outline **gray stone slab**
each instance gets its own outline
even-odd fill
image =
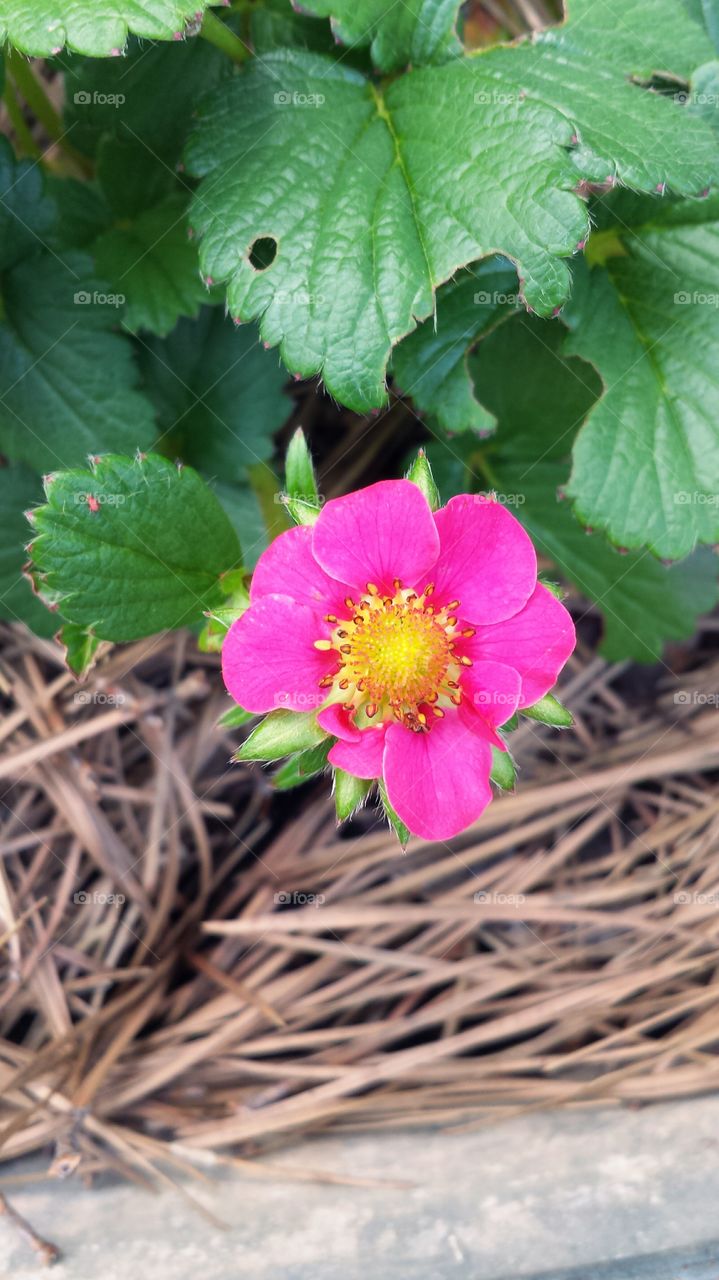
[[[719,1097],[631,1110],[619,1108],[532,1115],[470,1133],[447,1135],[437,1131],[321,1138],[275,1155],[274,1163],[362,1175],[412,1179],[412,1189],[362,1189],[225,1177],[212,1188],[192,1189],[228,1227],[220,1231],[191,1210],[180,1195],[165,1191],[155,1197],[126,1184],[108,1183],[89,1191],[72,1182],[3,1188],[38,1231],[62,1247],[64,1258],[52,1271],[53,1280],[353,1280],[623,1280],[719,1280],[719,1264],[713,1243],[719,1236]],[[37,1267],[29,1252],[0,1219],[0,1275],[23,1280],[47,1280],[48,1272]]]

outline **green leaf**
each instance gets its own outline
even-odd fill
[[[371,46],[371,56],[376,66],[385,73],[409,65],[417,66],[443,62],[461,52],[462,47],[455,28],[460,0],[403,0],[399,4],[386,0],[304,0],[304,8],[320,17],[330,17],[332,29],[337,39],[349,46]]]
[[[405,74],[381,90],[357,72],[312,54],[277,50],[256,61],[200,106],[198,122],[186,149],[187,166],[202,180],[190,218],[201,237],[202,272],[227,285],[229,309],[239,319],[261,318],[262,338],[279,346],[285,364],[306,377],[321,371],[331,393],[360,412],[383,402],[385,369],[394,344],[434,310],[434,289],[466,264],[498,251],[516,262],[528,306],[547,314],[565,301],[570,286],[567,259],[588,236],[586,209],[573,190],[580,180],[614,179],[648,191],[664,183],[681,193],[699,193],[719,170],[712,128],[671,100],[633,83],[656,53],[664,70],[680,76],[712,55],[707,35],[669,0],[652,0],[650,38],[646,38],[647,0],[618,25],[612,0],[573,0],[573,20],[533,41]],[[288,156],[305,175],[301,184],[288,177]]]
[[[45,237],[47,246],[61,255],[67,250],[88,249],[102,232],[111,224],[112,212],[99,186],[95,183],[49,174],[45,180],[46,188],[56,207],[55,221]]]
[[[575,291],[565,317],[572,330],[566,349],[592,361],[602,378],[606,389],[575,444],[571,477],[567,489],[581,521],[606,532],[613,542],[628,548],[647,546],[658,556],[675,560],[688,554],[698,542],[717,542],[719,536],[719,386],[716,379],[716,351],[719,340],[719,201],[664,206],[657,200],[652,221],[633,232],[620,225],[617,234],[624,252],[607,259],[605,266],[577,272]]]
[[[424,496],[432,511],[436,511],[441,505],[441,498],[433,476],[430,464],[424,449],[420,449],[406,474],[406,479],[416,484]]]
[[[238,705],[237,704],[219,718],[218,726],[222,728],[238,728],[243,726],[256,718],[256,713],[249,712],[245,710]]]
[[[371,780],[358,778],[338,768],[334,768],[334,791],[336,814],[338,822],[346,820],[360,807],[373,785]]]
[[[222,603],[221,575],[239,563],[239,546],[233,529],[210,489],[191,468],[179,468],[155,454],[134,459],[109,455],[96,461],[90,471],[66,471],[46,478],[46,504],[34,512],[35,537],[31,549],[34,579],[42,593],[62,602],[62,615],[79,626],[91,627],[98,638],[124,642],[199,620],[204,611]]]
[[[246,467],[269,458],[273,451],[272,434],[285,422],[292,404],[283,392],[286,377],[274,354],[263,350],[253,325],[237,330],[218,308],[205,307],[196,321],[181,319],[168,338],[143,341],[140,358],[146,389],[156,408],[161,427],[163,449],[226,483],[247,482]]]
[[[511,791],[515,789],[517,778],[515,766],[509,751],[502,751],[493,746],[492,751],[492,767],[489,779],[502,790]]]
[[[16,160],[11,146],[7,139],[0,135],[0,257],[0,270],[4,270],[43,248],[56,216],[55,204],[46,192],[41,169],[36,162]]]
[[[273,761],[280,758],[315,746],[325,741],[328,735],[318,724],[314,713],[295,713],[281,708],[267,715],[239,748],[234,758],[243,761]]]
[[[439,441],[428,447],[434,471],[445,494],[478,491],[491,485],[527,528],[541,554],[553,561],[562,577],[598,606],[605,622],[601,650],[608,660],[631,658],[650,663],[660,656],[665,642],[692,636],[698,615],[712,608],[717,598],[717,565],[712,552],[702,551],[680,565],[667,568],[645,552],[620,555],[598,534],[588,536],[568,505],[555,497],[567,478],[570,448],[577,430],[602,390],[592,367],[563,353],[566,329],[562,324],[518,315],[481,342],[472,364],[479,394],[500,423],[495,437],[483,446],[469,433],[446,444]]]
[[[289,760],[275,772],[272,779],[274,787],[278,790],[288,790],[304,784],[313,777],[323,772],[327,765],[327,757],[333,741],[328,739],[323,742],[298,754]]]
[[[387,795],[386,788],[383,781],[379,779],[378,784],[383,811],[404,852],[408,844],[412,834],[399,817],[390,802]]]
[[[302,429],[298,428],[293,434],[287,450],[285,464],[285,486],[288,497],[308,507],[315,506],[318,512],[320,507],[317,483],[311,455]]]
[[[25,545],[29,540],[30,533],[25,512],[42,497],[42,487],[39,477],[23,466],[0,467],[0,619],[24,622],[39,635],[49,637],[58,629],[58,615],[49,611],[33,592],[31,585],[22,572],[27,556]]]
[[[68,667],[78,678],[83,678],[92,667],[100,644],[101,643],[92,630],[72,623],[65,623],[56,638],[65,651],[65,660]]]
[[[136,388],[138,377],[129,340],[114,331],[122,311],[107,285],[93,276],[90,262],[83,254],[67,254],[63,260],[45,254],[21,263],[0,278],[0,386],[5,389],[0,404],[0,449],[10,458],[25,462],[39,470],[76,465],[89,454],[111,447],[131,451],[148,446],[156,434],[150,404]]]
[[[82,53],[96,57],[119,55],[130,33],[154,40],[173,40],[182,35],[185,24],[206,8],[210,0],[116,0],[110,0],[98,8],[97,0],[30,0],[0,0],[0,43],[7,41],[24,52],[36,57],[47,57],[58,52],[66,45]]]
[[[73,146],[94,157],[100,142],[109,135],[146,149],[148,154],[170,167],[172,173],[188,132],[197,98],[233,73],[233,64],[224,54],[203,39],[188,39],[168,44],[149,45],[144,41],[130,39],[122,57],[101,60],[66,54],[57,62],[65,78],[64,120]]]
[[[455,433],[471,430],[483,434],[494,429],[495,421],[476,397],[466,359],[476,342],[516,309],[519,302],[516,270],[502,259],[491,258],[459,276],[456,280],[440,288],[436,299],[437,313],[425,321],[398,346],[393,356],[392,368],[396,381],[403,392],[411,397],[420,413],[433,417],[445,430]]]
[[[97,182],[108,207],[107,227],[112,221],[112,214],[118,220],[131,219],[153,207],[172,194],[177,196],[181,189],[175,174],[154,152],[137,140],[108,133],[102,136],[97,149],[95,169]]]
[[[522,708],[522,714],[541,723],[555,727],[571,727],[574,722],[571,712],[553,695],[547,694],[531,707]]]
[[[171,331],[180,317],[196,317],[202,303],[207,300],[207,289],[200,277],[196,246],[188,238],[186,222],[187,198],[179,194],[166,197],[160,204],[140,214],[129,224],[108,231],[97,240],[93,250],[97,271],[109,281],[113,291],[126,297],[124,326],[131,331],[143,329],[163,337]]]

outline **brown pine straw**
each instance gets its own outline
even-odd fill
[[[215,657],[197,654],[192,637],[177,634],[106,652],[82,687],[64,669],[59,648],[8,625],[2,629],[0,755],[0,1146],[3,1160],[43,1150],[50,1178],[115,1171],[147,1187],[192,1173],[202,1186],[214,1168],[230,1166],[253,1176],[369,1184],[365,1180],[263,1160],[274,1149],[309,1134],[431,1125],[455,1130],[546,1106],[634,1105],[699,1093],[719,1086],[719,724],[716,628],[710,621],[695,649],[673,652],[683,674],[609,665],[582,647],[567,670],[562,692],[578,723],[564,734],[525,721],[512,740],[522,777],[516,793],[496,800],[475,828],[448,844],[411,843],[407,853],[368,815],[338,833],[326,780],[277,801],[261,769],[228,763],[239,734],[216,728],[227,705]]]

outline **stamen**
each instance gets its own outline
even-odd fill
[[[427,716],[421,712],[417,712],[417,718],[421,725],[427,725]]]
[[[476,629],[472,628],[468,628],[461,631],[461,636],[469,638],[476,634]]]
[[[463,665],[467,667],[473,666],[473,663],[471,659],[465,655],[459,657],[459,662]]]
[[[356,607],[353,598],[347,596],[344,601],[346,607],[351,610]]]
[[[338,619],[336,615],[330,614],[324,616],[324,620],[331,623],[337,623]]]
[[[449,611],[454,611],[460,608],[460,600],[454,600],[444,607]]]
[[[368,718],[372,718],[377,712],[377,705],[374,703],[369,703],[366,707],[366,714]]]
[[[314,647],[321,651],[328,651],[332,649],[333,645],[331,641],[326,639],[322,639],[314,641]]]
[[[343,691],[349,688],[350,680],[345,678],[346,679],[341,680],[338,685],[339,689],[343,690]]]
[[[435,587],[435,583],[428,583],[425,587],[423,592],[424,596],[429,597],[434,591]]]
[[[456,626],[458,620],[456,616],[451,616],[447,618],[447,626],[452,627]]]
[[[444,710],[438,707],[433,707],[433,713],[435,717],[440,718],[444,718],[445,714]]]
[[[378,586],[374,583],[368,582],[366,585],[366,590],[370,595],[375,596],[379,594],[379,590]]]

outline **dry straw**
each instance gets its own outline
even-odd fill
[[[340,1131],[434,1124],[456,1130],[536,1107],[607,1102],[631,1106],[716,1088],[719,1079],[719,984],[716,943],[719,926],[719,710],[719,668],[710,630],[681,677],[650,678],[580,650],[566,675],[562,694],[577,716],[576,730],[562,735],[527,721],[513,738],[522,781],[516,794],[498,799],[475,828],[448,845],[412,842],[405,856],[383,829],[364,818],[338,834],[325,782],[287,802],[274,800],[264,773],[228,762],[237,737],[215,727],[226,704],[214,658],[197,654],[188,636],[163,637],[104,655],[85,686],[76,686],[55,646],[6,626],[0,663],[2,804],[0,878],[0,1143],[4,1160],[42,1149],[52,1177],[112,1169],[145,1185],[226,1162],[261,1177],[281,1172],[261,1158],[281,1144],[330,1127]],[[283,1168],[280,1176],[342,1178]]]

